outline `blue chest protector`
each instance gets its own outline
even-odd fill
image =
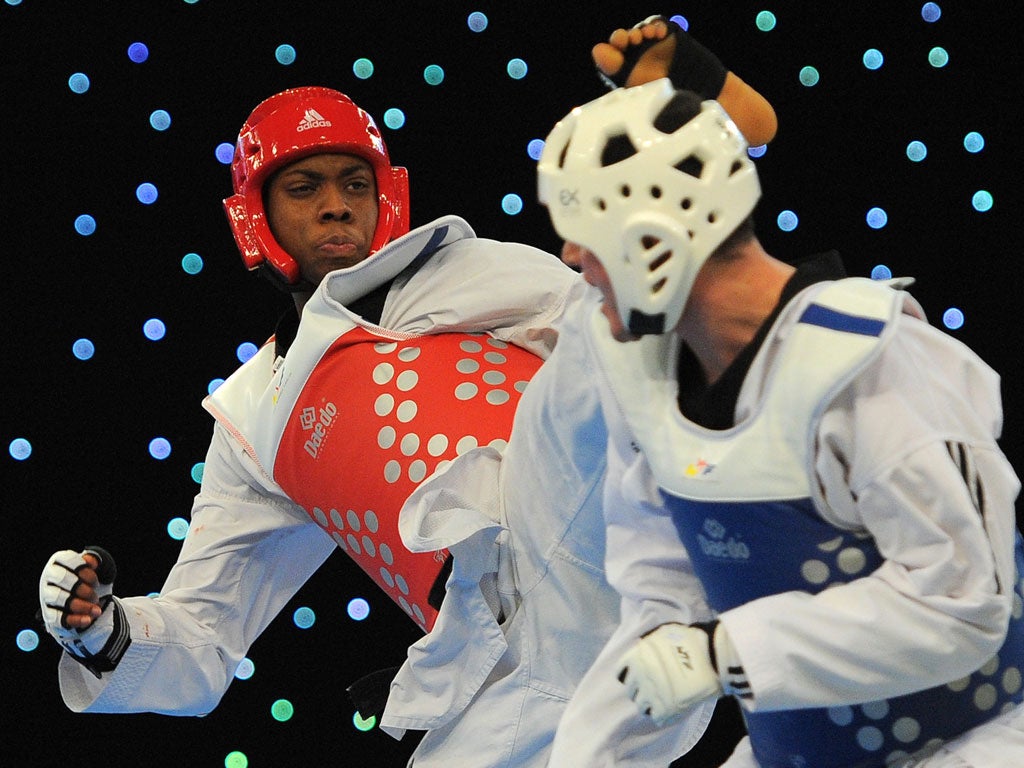
[[[719,613],[761,597],[794,590],[812,593],[870,575],[883,561],[870,535],[838,529],[818,515],[811,497],[811,448],[822,410],[851,379],[878,355],[900,313],[899,293],[855,279],[826,285],[800,313],[781,339],[774,332],[766,344],[781,344],[757,406],[742,423],[728,430],[714,432],[661,415],[662,428],[648,431],[640,441],[711,605]],[[878,768],[895,765],[995,717],[1023,697],[1020,670],[1024,669],[1024,621],[1015,609],[1004,646],[994,658],[969,677],[914,694],[856,705],[769,712],[744,712],[754,754],[762,768]],[[637,392],[628,420],[657,424],[654,401],[666,399],[663,391]],[[1023,603],[1020,574],[1024,573],[1024,550],[1018,533],[1016,551],[1015,605]]]

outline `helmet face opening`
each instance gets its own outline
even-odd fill
[[[300,266],[277,242],[270,229],[263,203],[263,186],[281,168],[310,155],[325,153],[344,153],[361,157],[372,165],[378,192],[378,217],[370,250],[373,254],[391,240],[408,232],[408,175],[405,168],[392,166],[381,134],[372,117],[342,93],[322,87],[307,87],[287,90],[267,99],[254,109],[239,133],[232,164],[234,194],[224,201],[225,210],[244,263],[251,270],[265,264],[286,284],[295,285],[301,282]]]
[[[550,132],[538,166],[538,197],[548,208],[554,228],[562,238],[580,244],[595,254],[608,274],[622,321],[634,335],[666,332],[677,326],[697,272],[713,251],[749,216],[760,196],[760,185],[744,139],[716,101],[701,101],[697,95],[675,91],[667,79],[632,88],[618,89],[572,111]]]

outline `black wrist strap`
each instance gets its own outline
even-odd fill
[[[694,91],[703,99],[717,99],[725,83],[728,71],[716,55],[693,38],[675,22],[661,16],[661,20],[668,26],[668,34],[675,38],[676,46],[668,74],[675,88]],[[629,48],[625,51],[623,64],[616,74],[609,76],[598,70],[599,77],[610,88],[622,87],[642,55],[650,48],[663,40],[646,40],[640,44]]]
[[[103,607],[112,611],[113,631],[100,651],[93,654],[80,645],[72,647],[65,646],[66,651],[70,657],[81,664],[87,669],[98,679],[102,677],[102,673],[113,671],[117,666],[131,642],[129,626],[122,606],[116,598],[109,597]]]

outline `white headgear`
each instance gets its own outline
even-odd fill
[[[697,274],[707,257],[750,215],[761,194],[755,167],[746,152],[747,142],[719,104],[673,88],[669,80],[662,79],[638,87],[617,89],[573,110],[555,126],[547,138],[538,166],[538,193],[540,202],[548,207],[553,226],[562,238],[582,245],[596,255],[608,273],[623,321],[633,334],[663,333],[676,327]],[[699,112],[686,123],[660,130],[658,118],[669,103],[686,97],[699,101]],[[606,150],[610,144],[621,153],[624,147],[629,157],[609,159]]]

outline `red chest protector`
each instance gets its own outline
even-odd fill
[[[482,334],[450,333],[391,340],[358,327],[336,339],[313,369],[288,418],[275,460],[273,476],[287,495],[304,508],[335,542],[427,632],[438,614],[426,601],[447,553],[409,553],[402,544],[398,530],[398,512],[413,489],[443,463],[472,448],[508,439],[518,399],[542,361],[530,352]]]

